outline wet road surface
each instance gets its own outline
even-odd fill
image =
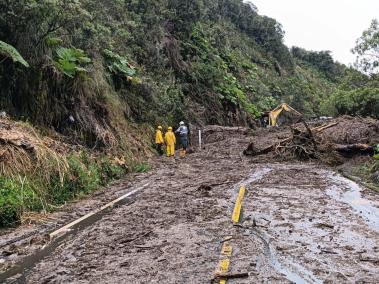
[[[379,266],[378,195],[366,194],[358,185],[335,174],[330,170],[313,163],[292,163],[256,164],[240,154],[250,138],[242,136],[228,141],[224,140],[207,145],[207,150],[190,155],[184,160],[175,160],[164,158],[157,163],[151,173],[120,190],[123,194],[139,185],[150,183],[126,204],[117,207],[92,224],[65,238],[54,250],[28,270],[21,281],[28,283],[210,283],[218,264],[222,242],[226,236],[232,236],[230,243],[233,248],[230,272],[249,272],[249,278],[229,280],[228,283],[379,283]],[[234,227],[231,221],[231,214],[240,185],[245,185],[248,191],[243,201],[243,212],[240,225]]]

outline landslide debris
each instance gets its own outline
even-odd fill
[[[68,169],[68,164],[65,157],[71,150],[69,145],[59,141],[46,137],[41,137],[34,128],[26,123],[18,122],[13,121],[7,118],[2,118],[0,121],[0,174],[3,176],[9,176],[26,175],[39,170],[44,169],[47,175],[58,171],[61,180]]]
[[[252,141],[244,151],[244,154],[250,156],[257,156],[271,154],[275,157],[279,157],[283,159],[299,159],[303,160],[314,159],[319,159],[328,162],[342,158],[365,154],[373,154],[375,145],[379,143],[379,121],[374,119],[348,116],[343,116],[324,122],[314,122],[308,123],[304,121],[295,124],[282,129],[266,130],[267,135],[260,133],[255,140]],[[276,136],[272,136],[273,132]]]

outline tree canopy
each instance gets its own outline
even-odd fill
[[[370,73],[377,73],[379,70],[379,22],[377,19],[373,19],[370,26],[367,30],[363,31],[362,36],[356,40],[356,46],[352,50],[352,52],[357,55],[356,66],[365,72]]]

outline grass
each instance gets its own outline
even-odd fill
[[[103,152],[92,152],[82,147],[75,151],[67,144],[42,135],[40,131],[27,123],[14,121],[7,119],[1,119],[0,138],[0,228],[17,225],[24,221],[26,216],[37,216],[41,213],[45,214],[54,210],[66,202],[74,199],[81,198],[94,191],[127,174],[128,170],[139,172],[149,171],[150,167],[149,163],[140,163],[141,159],[147,157],[148,150],[143,147],[151,137],[147,135],[138,137],[144,141],[132,141],[137,145],[124,145],[130,146],[113,153],[122,153],[121,156],[110,155]],[[145,150],[144,154],[139,153],[140,148]]]
[[[55,174],[49,176],[48,182],[43,173],[37,173],[33,175],[23,176],[0,177],[0,227],[5,227],[20,224],[22,215],[27,212],[52,211],[58,206],[63,204],[68,201],[86,195],[111,182],[124,176],[128,171],[126,166],[117,164],[105,155],[96,158],[85,151],[81,151],[83,152],[71,154],[66,158],[68,166],[65,174],[63,178],[58,170]],[[149,169],[147,164],[143,163],[135,166],[135,171],[145,171]]]
[[[149,163],[145,162],[141,163],[136,164],[133,168],[133,171],[138,172],[140,173],[149,171],[151,169],[151,165]]]

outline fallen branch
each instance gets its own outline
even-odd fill
[[[152,230],[151,230],[147,232],[142,234],[139,234],[132,238],[122,240],[118,243],[123,244],[135,241],[135,240],[140,239],[146,236],[147,236],[152,233]]]
[[[321,249],[321,253],[332,254],[337,254],[339,253],[326,249]]]
[[[224,239],[225,240],[220,241],[220,243],[223,243],[233,239],[233,236],[229,236]]]
[[[316,127],[311,129],[312,132],[320,132],[324,130],[332,127],[338,125],[338,122],[334,122],[336,123],[331,123],[327,125]]]
[[[249,277],[249,273],[247,272],[242,272],[238,273],[217,273],[212,280],[212,282],[217,281],[219,281],[221,279],[232,279],[245,278]]]
[[[376,149],[372,146],[365,144],[352,144],[344,145],[337,144],[333,145],[333,150],[343,153],[349,154],[354,153],[370,154],[374,154],[375,150]]]

